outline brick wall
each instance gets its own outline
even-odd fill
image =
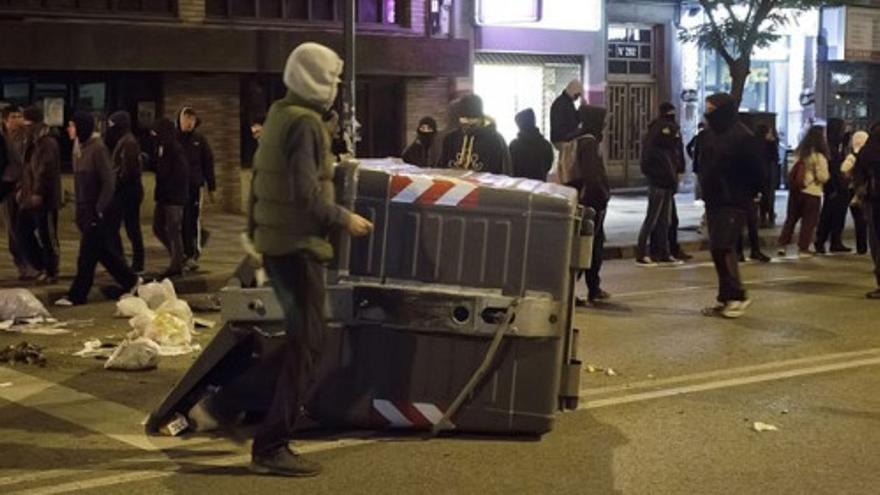
[[[178,0],[178,15],[184,22],[203,22],[205,18],[205,0]]]
[[[217,180],[217,204],[212,206],[205,204],[209,209],[218,208],[231,213],[241,212],[240,119],[240,81],[238,75],[204,75],[175,73],[164,75],[164,112],[166,117],[174,119],[178,110],[183,106],[189,106],[195,109],[201,121],[200,131],[211,145],[215,158],[215,169]]]
[[[405,102],[406,134],[406,140],[407,144],[415,138],[415,133],[418,122],[423,116],[431,116],[436,120],[440,129],[446,128],[446,123],[450,84],[448,78],[427,78],[423,79],[410,79],[406,81]]]

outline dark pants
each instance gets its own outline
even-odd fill
[[[678,240],[679,218],[677,214],[677,208],[673,192],[673,195],[670,204],[670,222],[668,232],[668,242],[671,254],[674,256],[682,253],[682,250]],[[652,245],[653,243],[653,237],[652,239]]]
[[[75,304],[84,304],[93,283],[96,266],[99,262],[125,291],[131,290],[137,284],[137,277],[128,266],[112,245],[111,237],[107,225],[99,225],[95,227],[82,229],[77,264],[77,272],[68,294],[69,299]]]
[[[799,249],[804,252],[808,251],[813,241],[814,235],[819,219],[822,198],[797,191],[790,191],[787,208],[787,216],[778,242],[779,246],[785,246],[791,243],[796,225],[800,220],[801,224],[798,245]]]
[[[859,254],[863,254],[868,252],[868,225],[864,206],[860,205],[850,205],[850,213],[853,219],[856,239],[856,249]]]
[[[661,260],[670,257],[670,248],[668,236],[671,217],[671,205],[674,194],[673,190],[650,187],[648,194],[648,209],[638,237],[637,256],[641,258],[648,256],[648,240],[656,241],[657,246],[651,246]]]
[[[176,275],[182,273],[184,257],[184,252],[182,234],[183,213],[184,207],[180,205],[157,204],[155,209],[153,227],[154,234],[169,252],[170,258],[169,266],[165,272],[169,275]]]
[[[17,226],[20,247],[27,261],[36,269],[43,272],[48,276],[54,278],[58,276],[59,270],[59,256],[60,250],[57,232],[58,211],[44,208],[37,208],[19,211]]]
[[[605,239],[604,226],[604,221],[607,210],[601,210],[596,213],[594,224],[594,235],[593,248],[591,262],[591,268],[584,273],[589,296],[597,296],[601,291],[601,280],[600,273],[603,261],[603,252]]]
[[[874,265],[874,273],[878,287],[880,287],[880,201],[873,204],[867,202],[863,207],[868,228],[868,241],[871,255]]]
[[[18,213],[19,209],[15,199],[15,195],[14,191],[9,191],[4,201],[4,206],[3,208],[5,216],[4,220],[7,228],[8,248],[12,258],[13,262],[22,276],[26,275],[32,268],[28,262],[19,241],[17,224],[19,216]]]
[[[201,187],[196,188],[190,188],[188,199],[183,211],[183,245],[185,258],[196,260],[200,257],[202,246],[202,240],[200,220],[201,194]]]
[[[820,215],[820,219],[816,235],[815,244],[817,248],[824,247],[830,238],[832,248],[842,246],[842,234],[844,229],[848,206],[853,196],[848,192],[837,192],[825,196]]]
[[[119,184],[116,191],[116,201],[118,208],[118,222],[117,227],[124,226],[126,235],[130,242],[132,251],[131,266],[133,271],[138,272],[143,271],[145,261],[144,244],[140,221],[140,208],[144,195],[142,186],[140,182]],[[124,254],[120,236],[119,241],[120,253]]]
[[[759,218],[759,208],[753,201],[745,212],[745,219],[746,227],[751,254],[756,254],[761,251],[759,229],[758,222]],[[742,233],[740,234],[737,244],[737,251],[739,255],[742,255],[744,251],[744,245]]]
[[[761,198],[759,208],[757,214],[760,218],[761,223],[767,225],[772,225],[775,221],[776,216],[775,209],[775,194],[776,192],[778,179],[774,177],[771,170],[771,177],[770,177],[761,192]],[[774,166],[774,168],[779,168]]]
[[[711,256],[715,267],[719,283],[717,302],[724,303],[731,301],[743,301],[748,297],[741,281],[736,250],[736,244],[745,223],[746,210],[735,208],[719,208],[707,211],[707,220],[709,235]]]
[[[278,257],[264,256],[264,264],[271,281],[275,294],[281,304],[285,317],[286,344],[281,350],[284,356],[280,367],[273,400],[266,417],[254,436],[252,452],[257,455],[267,453],[286,445],[292,437],[296,421],[314,388],[324,340],[324,321],[323,317],[325,286],[323,266],[306,252],[299,252],[291,255]]]

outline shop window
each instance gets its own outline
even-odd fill
[[[29,103],[30,99],[30,86],[27,81],[17,82],[8,82],[4,81],[2,85],[2,101],[12,104],[23,106]]]
[[[611,26],[608,30],[608,73],[619,75],[644,75],[649,76],[653,74],[653,57],[652,30],[625,26]]]
[[[106,84],[102,82],[100,83],[90,83],[80,84],[78,88],[77,101],[77,108],[86,109],[95,112],[100,112],[105,110],[106,106]]]
[[[176,0],[0,0],[0,10],[10,10],[28,12],[103,14],[113,14],[117,13],[126,15],[133,14],[168,15],[176,15]]]
[[[206,0],[206,13],[208,17],[219,18],[256,18],[270,20],[289,20],[327,22],[342,22],[344,15],[345,0]],[[409,0],[358,0],[358,23],[386,25],[405,24],[409,10]]]

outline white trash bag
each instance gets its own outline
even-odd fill
[[[155,310],[167,301],[176,300],[177,296],[173,283],[169,279],[165,279],[160,282],[153,282],[141,285],[137,290],[137,294],[139,298],[143,299],[151,310]]]
[[[35,297],[31,291],[21,288],[15,288],[13,289],[0,289],[0,321],[34,317],[41,316],[47,318],[52,316],[42,303]]]
[[[134,340],[126,340],[121,343],[110,356],[104,365],[104,369],[133,371],[140,370],[146,370],[155,368],[158,364],[160,351],[159,345],[147,338],[142,337]]]

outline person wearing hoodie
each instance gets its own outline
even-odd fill
[[[462,97],[459,109],[459,127],[443,139],[440,163],[440,168],[456,168],[494,174],[512,175],[512,168],[509,150],[504,138],[497,132],[494,121],[484,115],[482,99],[478,96],[473,94]]]
[[[544,138],[536,124],[536,117],[533,109],[528,108],[516,114],[515,121],[519,129],[518,136],[509,145],[514,177],[518,177],[546,181],[554,160],[554,151],[551,143]]]
[[[31,265],[40,271],[37,281],[41,283],[55,283],[58,277],[60,250],[57,232],[58,214],[62,204],[61,165],[60,149],[57,140],[50,134],[51,128],[44,123],[43,112],[36,107],[29,107],[24,110],[24,118],[28,131],[21,182],[16,198],[19,206],[18,234],[23,250]]]
[[[19,207],[17,202],[15,193],[19,186],[23,167],[23,160],[26,137],[22,108],[18,106],[13,105],[2,108],[2,136],[6,150],[6,165],[0,178],[0,198],[3,202],[2,206],[8,241],[8,248],[14,264],[18,270],[20,281],[30,281],[38,277],[39,273],[27,260],[19,241],[17,224]]]
[[[569,82],[563,92],[555,99],[551,105],[550,114],[550,140],[554,146],[561,152],[565,143],[569,142],[579,134],[580,118],[577,111],[576,102],[582,99],[584,91],[583,85],[580,81],[575,79]]]
[[[868,242],[871,255],[874,265],[874,272],[877,285],[876,289],[866,294],[869,299],[880,300],[880,122],[872,125],[870,135],[858,154],[854,167],[852,171],[857,203],[862,206],[868,228]]]
[[[581,122],[581,135],[572,142],[576,145],[575,166],[576,176],[566,184],[578,190],[580,204],[586,208],[592,208],[596,213],[594,221],[594,241],[590,268],[578,276],[584,276],[588,292],[587,302],[594,303],[609,299],[610,295],[601,288],[600,272],[602,267],[604,241],[605,243],[604,222],[610,197],[610,188],[604,161],[601,155],[601,145],[607,112],[605,108],[589,105],[582,105],[578,111]],[[576,304],[583,305],[586,301],[579,300]]]
[[[81,233],[76,275],[66,297],[57,300],[55,304],[61,306],[85,304],[94,279],[96,266],[100,262],[126,293],[134,290],[140,281],[111,243],[105,219],[107,213],[113,202],[115,182],[110,155],[101,137],[94,134],[95,121],[92,115],[83,111],[76,111],[68,124],[68,136],[76,144],[73,162],[76,209],[75,217],[77,226]]]
[[[131,269],[137,273],[144,271],[144,245],[140,222],[140,209],[144,193],[141,178],[142,173],[141,148],[132,131],[131,115],[127,112],[120,111],[112,114],[108,119],[106,135],[106,142],[111,154],[116,180],[114,203],[117,210],[110,227],[117,233],[123,224],[132,248]],[[118,242],[117,250],[124,255],[120,236],[114,236],[114,242]]]
[[[156,121],[152,132],[156,143],[155,161],[156,181],[154,196],[156,205],[154,214],[153,229],[154,234],[167,249],[170,257],[169,265],[160,277],[176,277],[183,273],[185,258],[183,230],[184,214],[191,190],[189,186],[190,170],[183,149],[175,135],[175,126],[169,119],[163,118]]]
[[[851,199],[849,210],[853,220],[856,239],[856,249],[857,254],[862,255],[866,254],[868,250],[868,228],[863,207],[859,193],[856,189],[853,178],[853,170],[859,153],[869,138],[869,134],[864,131],[857,131],[852,135],[849,153],[841,166],[841,174],[847,182],[849,186],[849,196]]]
[[[755,198],[763,186],[761,164],[761,154],[754,135],[738,118],[738,100],[726,93],[715,93],[706,99],[706,114],[707,128],[701,135],[699,143],[700,166],[699,178],[706,207],[709,235],[710,251],[719,281],[717,304],[703,310],[703,315],[736,318],[742,316],[751,303],[740,278],[736,245]]]
[[[178,139],[189,167],[188,188],[188,195],[183,214],[183,238],[186,269],[194,271],[198,269],[198,260],[208,233],[201,228],[200,219],[202,196],[202,189],[207,186],[209,202],[213,203],[216,187],[214,157],[212,150],[207,140],[197,129],[201,123],[196,112],[192,107],[184,106],[179,112],[177,118]]]
[[[796,152],[797,161],[793,169],[789,172],[790,180],[803,181],[798,184],[791,184],[786,217],[778,242],[780,256],[786,256],[788,246],[792,241],[795,227],[799,221],[801,225],[798,239],[799,257],[806,258],[813,256],[810,250],[819,220],[824,185],[830,178],[828,163],[829,152],[824,127],[814,126],[809,129]],[[803,176],[799,178],[798,167],[803,167]]]
[[[313,386],[323,350],[325,289],[323,265],[335,256],[327,235],[334,231],[345,230],[353,236],[367,236],[374,228],[369,221],[335,203],[330,136],[322,119],[335,100],[343,62],[333,50],[310,41],[300,45],[289,55],[283,79],[289,93],[270,107],[254,162],[254,172],[248,210],[248,237],[261,257],[276,296],[284,312],[286,324],[286,344],[268,359],[280,364],[268,414],[253,436],[251,469],[255,472],[287,476],[313,476],[319,474],[321,466],[294,453],[289,446],[297,420]],[[238,415],[237,398],[253,393],[247,374],[242,374],[215,395],[199,402],[190,413],[196,424],[215,422],[221,425],[233,423]]]
[[[425,116],[419,121],[416,138],[402,153],[402,158],[404,162],[421,167],[427,167],[429,164],[429,157],[437,131],[437,125],[436,120],[429,116]]]
[[[675,146],[676,148],[675,165],[676,171],[676,188],[673,194],[673,199],[670,204],[670,219],[668,235],[668,242],[671,256],[679,261],[688,261],[694,257],[684,252],[678,240],[679,220],[677,212],[677,207],[674,197],[678,190],[678,185],[681,181],[682,177],[686,170],[685,153],[685,148],[681,134],[681,128],[676,119],[676,107],[671,103],[665,102],[660,105],[659,109],[660,113],[658,118],[653,122],[649,124],[649,128],[656,128],[664,123],[671,123],[678,127],[678,141]],[[651,248],[652,256],[657,257],[658,252],[654,246],[656,235],[652,237]]]
[[[845,151],[846,125],[842,119],[832,118],[827,121],[828,163],[830,179],[825,183],[823,188],[824,198],[814,244],[815,252],[819,254],[826,254],[826,245],[830,239],[829,253],[848,253],[853,250],[843,244],[842,239],[848,205],[852,199],[847,179],[841,172],[841,167],[846,156]]]

